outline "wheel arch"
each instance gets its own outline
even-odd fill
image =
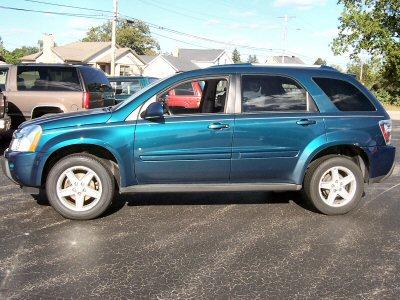
[[[65,107],[57,105],[45,104],[41,105],[38,105],[33,108],[31,112],[31,119],[35,118],[37,113],[38,112],[42,110],[45,111],[47,110],[51,112],[62,113],[66,111]],[[39,117],[42,116],[41,114]]]
[[[50,170],[53,165],[59,160],[63,157],[67,156],[71,154],[85,153],[94,156],[98,159],[110,170],[114,177],[118,188],[120,187],[121,183],[121,174],[120,167],[121,163],[116,154],[111,150],[101,145],[86,143],[82,143],[80,144],[75,144],[63,146],[58,148],[51,152],[46,159],[43,165],[40,182],[40,185],[43,186]]]
[[[360,168],[363,174],[364,180],[366,182],[368,182],[370,171],[370,161],[368,156],[366,152],[359,146],[354,144],[346,143],[335,143],[324,146],[326,147],[316,149],[309,157],[309,158],[304,165],[302,172],[302,180],[304,180],[305,173],[312,162],[324,156],[331,155],[342,155],[348,157],[354,161]]]

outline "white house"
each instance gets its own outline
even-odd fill
[[[304,62],[299,58],[295,56],[290,56],[284,55],[282,56],[271,56],[267,57],[265,64],[304,64]]]
[[[142,75],[156,77],[160,78],[168,76],[178,72],[181,72],[195,69],[204,68],[216,65],[228,64],[232,64],[233,62],[229,54],[225,50],[219,49],[176,49],[172,55],[144,56],[140,56],[141,60],[147,63]]]
[[[43,38],[43,49],[39,52],[26,56],[21,59],[22,63],[61,63],[84,64],[90,65],[97,68],[102,69],[105,73],[110,74],[111,64],[111,42],[76,42],[61,46],[56,46],[55,44],[53,35],[45,35]],[[116,67],[115,71],[116,75],[141,75],[145,66],[145,64],[135,52],[129,48],[122,48],[117,45],[116,56]]]
[[[183,59],[170,55],[161,55],[161,54],[152,58],[148,63],[144,69],[143,74],[145,76],[155,77],[160,78],[166,77],[176,73],[181,72],[197,69],[200,68],[193,63],[187,60]]]

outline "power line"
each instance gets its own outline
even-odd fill
[[[69,8],[78,9],[90,11],[101,12],[112,14],[114,12],[110,11],[104,10],[77,6],[68,5],[55,3],[45,1],[33,0],[22,0],[26,2],[27,2],[43,4],[60,7],[64,7]]]
[[[3,9],[19,11],[30,12],[40,13],[47,14],[52,14],[66,16],[80,17],[96,19],[105,19],[104,16],[98,15],[82,14],[74,13],[60,12],[48,11],[38,10],[19,8],[15,7],[3,6],[0,5],[0,8]]]

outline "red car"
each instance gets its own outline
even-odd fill
[[[176,107],[188,109],[199,109],[202,93],[202,87],[201,82],[195,81],[193,82],[189,82],[182,84],[175,88],[168,91],[166,102],[167,106],[172,108]]]

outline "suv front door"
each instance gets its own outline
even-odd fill
[[[261,75],[243,75],[241,79],[241,108],[235,119],[235,129],[233,147],[231,181],[236,182],[285,183],[297,183],[295,168],[301,155],[309,144],[320,139],[325,141],[325,130],[324,121],[311,97],[306,90],[293,79],[281,76]]]
[[[217,182],[224,183],[229,182],[234,119],[233,110],[229,109],[234,100],[227,90],[229,82],[228,77],[219,78],[200,78],[191,81],[197,81],[201,80],[205,82],[205,86],[202,96],[201,104],[197,111],[189,110],[171,110],[171,115],[165,115],[163,119],[156,121],[145,120],[140,116],[145,110],[146,103],[139,115],[136,127],[134,148],[135,172],[139,184],[160,183],[213,183]],[[167,94],[168,90],[159,93],[158,98],[147,101],[162,101],[161,96]],[[179,85],[175,85],[171,88],[179,88]],[[219,105],[224,101],[223,108]]]

